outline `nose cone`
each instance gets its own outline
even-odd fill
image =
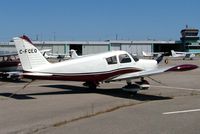
[[[198,66],[197,65],[189,64],[182,64],[184,65],[179,65],[171,68],[166,71],[187,71],[192,70],[198,68]]]

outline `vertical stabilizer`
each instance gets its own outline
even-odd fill
[[[15,45],[21,62],[23,69],[24,70],[34,69],[34,68],[45,65],[50,64],[44,57],[36,47],[35,47],[27,36],[21,36],[23,37],[18,37],[14,38]]]
[[[171,53],[172,57],[177,57],[177,55],[175,51],[173,50],[171,50]]]
[[[147,55],[143,50],[142,52],[143,56],[147,56]]]
[[[76,50],[72,49],[70,51],[70,55],[72,59],[80,57],[80,56],[77,55]]]

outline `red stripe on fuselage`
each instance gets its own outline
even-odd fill
[[[26,75],[25,73],[24,77],[26,78],[33,79],[52,80],[58,80],[75,81],[84,81],[82,82],[89,81],[98,82],[107,80],[108,79],[116,77],[123,74],[136,72],[141,71],[141,70],[130,68],[128,69],[121,69],[115,70],[104,72],[93,73],[75,74],[53,74],[53,76],[40,76]]]

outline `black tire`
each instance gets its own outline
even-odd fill
[[[90,89],[96,90],[97,88],[98,87],[94,84],[89,84],[88,88],[89,86],[89,90]]]
[[[138,93],[138,91],[136,91],[131,93],[134,95],[137,95]]]

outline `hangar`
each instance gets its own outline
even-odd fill
[[[174,45],[174,42],[158,41],[126,41],[112,40],[110,41],[33,41],[33,44],[39,49],[51,49],[51,53],[58,54],[68,54],[69,52],[69,50],[73,49],[77,51],[77,54],[82,55],[97,53],[109,51],[118,50],[123,50],[128,51],[128,52],[133,54],[137,54],[140,56],[142,55],[142,51],[150,52],[154,52],[154,45],[157,44],[167,44],[171,46]],[[1,43],[0,46],[1,51],[15,52],[16,50],[13,42],[9,42],[7,43]]]
[[[185,29],[181,30],[181,36],[180,40],[176,41],[169,41],[149,40],[138,41],[132,40],[115,40],[95,41],[33,41],[33,44],[39,49],[51,49],[51,53],[58,54],[69,54],[69,50],[73,49],[76,50],[79,55],[83,55],[102,52],[116,50],[124,50],[130,52],[128,53],[136,54],[140,56],[142,55],[142,51],[151,52],[170,52],[170,50],[185,51],[199,51],[200,53],[200,43],[198,35],[198,29],[193,29],[186,27]],[[0,51],[4,51],[12,52],[16,51],[14,44],[14,42],[10,41],[12,42],[0,42]]]

